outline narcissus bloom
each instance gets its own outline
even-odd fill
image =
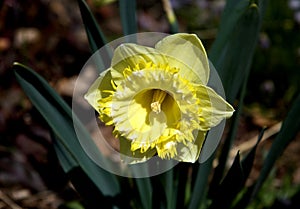
[[[124,161],[128,163],[135,163],[144,161],[157,154],[161,159],[173,159],[186,162],[195,162],[199,156],[201,148],[208,130],[220,123],[223,119],[232,116],[234,109],[226,101],[207,85],[210,71],[208,60],[204,47],[196,35],[182,33],[168,36],[157,43],[154,48],[128,43],[120,45],[114,52],[110,68],[101,73],[99,77],[90,88],[85,96],[86,100],[90,103],[99,114],[99,118],[107,125],[114,126],[114,134],[120,141],[120,152]]]

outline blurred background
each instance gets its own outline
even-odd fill
[[[47,125],[36,110],[32,106],[16,81],[11,67],[13,62],[17,61],[29,66],[45,78],[67,102],[71,104],[74,83],[79,72],[91,54],[76,0],[1,0],[0,5],[0,208],[72,208],[73,203],[80,198],[69,182],[59,165],[52,147],[50,136]],[[245,103],[241,118],[235,143],[236,148],[249,149],[247,142],[257,135],[263,127],[274,127],[272,135],[276,135],[279,130],[279,126],[290,107],[292,101],[300,87],[300,0],[277,0],[270,1],[265,15],[252,67],[246,94]],[[171,0],[179,25],[179,31],[197,34],[203,42],[208,51],[216,36],[225,4],[225,0]],[[257,201],[253,204],[253,208],[266,208],[277,199],[283,199],[294,193],[300,185],[300,134],[296,138],[285,151],[273,170],[262,190]],[[110,41],[122,36],[122,30],[117,1],[111,0],[87,0],[89,5],[104,33]],[[141,1],[137,0],[137,15],[139,32],[169,32],[169,27],[163,7],[162,1],[158,0]],[[255,179],[259,173],[261,161],[270,147],[272,136],[259,145],[255,165],[250,178]]]

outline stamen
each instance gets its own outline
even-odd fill
[[[151,106],[151,110],[155,112],[156,113],[160,113],[161,111],[161,105],[165,98],[167,94],[165,91],[159,89],[155,89],[157,90],[154,90]]]

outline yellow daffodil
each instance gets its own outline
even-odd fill
[[[220,123],[223,119],[231,116],[234,110],[226,101],[207,85],[210,70],[207,56],[204,47],[196,35],[182,33],[168,36],[157,43],[154,48],[128,43],[118,46],[114,52],[110,68],[101,73],[99,77],[90,88],[85,96],[86,100],[90,103],[99,114],[99,118],[107,125],[114,126],[114,134],[120,141],[120,152],[124,161],[131,163],[142,162],[157,154],[161,159],[173,159],[186,162],[195,162],[199,156],[201,148],[208,130]]]

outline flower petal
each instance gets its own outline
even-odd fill
[[[192,34],[179,33],[177,34],[168,36],[156,44],[155,48],[160,52],[165,55],[168,60],[169,65],[172,67],[176,67],[180,69],[179,74],[184,78],[192,82],[204,84],[207,84],[209,77],[209,65],[207,56],[204,48],[200,40],[196,35]]]
[[[184,162],[189,162],[194,163],[199,157],[202,146],[205,139],[206,133],[205,131],[198,131],[198,134],[196,140],[193,142],[187,142],[186,144],[182,143],[178,143],[176,146],[177,152],[177,154],[173,159]]]
[[[112,77],[111,76],[110,69],[106,69],[108,70],[103,71],[99,76],[93,83],[91,87],[90,87],[88,91],[84,96],[84,97],[89,103],[93,108],[99,112],[99,106],[98,102],[101,98],[105,98],[107,95],[108,94],[102,91],[105,90],[109,90],[107,91],[113,90],[113,88],[111,82]]]
[[[203,85],[198,85],[197,93],[196,93],[198,98],[200,99],[201,105],[200,103],[201,108],[200,117],[200,124],[201,130],[207,130],[219,124],[222,120],[226,118],[231,117],[234,111],[233,107],[227,102],[211,88]]]
[[[120,153],[121,159],[124,163],[131,164],[140,163],[145,161],[149,159],[155,155],[156,154],[156,150],[154,149],[149,149],[145,152],[141,153],[140,150],[132,151],[131,150],[131,141],[123,137],[119,137],[120,143]]]
[[[124,79],[124,69],[129,68],[134,69],[140,67],[139,64],[145,63],[144,64],[150,63],[150,62],[156,65],[162,64],[166,64],[166,60],[164,56],[155,49],[153,48],[130,43],[125,43],[117,47],[115,51],[113,56],[111,65],[114,70],[112,70],[112,76],[117,85],[118,85],[121,80]]]

